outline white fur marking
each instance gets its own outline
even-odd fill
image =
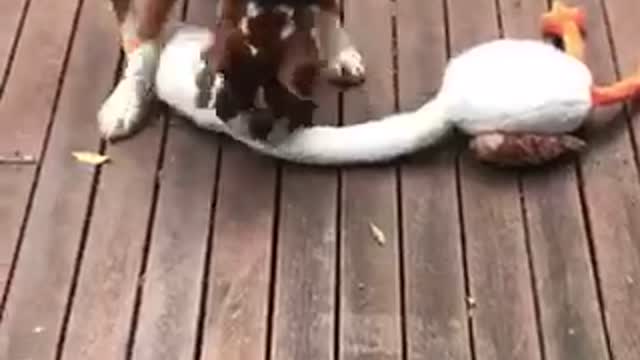
[[[295,30],[295,24],[293,20],[294,8],[286,5],[279,5],[275,7],[275,11],[285,14],[287,18],[286,21],[288,22],[284,26],[281,32],[280,37],[281,39],[285,39],[291,35]]]
[[[351,41],[345,30],[340,24],[338,19],[333,15],[324,11],[320,11],[315,14],[315,19],[318,31],[317,36],[318,40],[320,56],[328,61],[327,73],[330,78],[337,80],[347,80],[356,83],[363,79],[366,71],[361,56]]]
[[[209,99],[209,103],[207,104],[208,108],[213,109],[215,108],[216,96],[215,96],[222,87],[224,82],[224,75],[221,73],[217,73],[214,78],[214,81],[210,90],[212,95],[214,95]]]
[[[293,23],[294,22],[288,21],[286,25],[283,28],[281,32],[280,37],[281,39],[285,39],[292,35],[293,34],[295,30],[295,24]]]
[[[153,96],[152,86],[159,59],[159,52],[156,44],[150,42],[143,44],[128,56],[126,68],[121,79],[108,98],[104,102],[97,115],[100,131],[106,139],[115,139],[130,135],[141,122],[146,114]]]
[[[363,63],[362,57],[353,45],[341,50],[341,51],[330,60],[329,65],[329,69],[331,76],[340,77],[347,77],[355,80],[363,78],[365,75],[365,67]]]
[[[241,31],[244,35],[248,35],[249,34],[249,30],[248,21],[247,17],[243,17],[240,21],[239,23],[239,27]]]
[[[256,3],[250,0],[247,4],[246,13],[249,18],[254,18],[258,16],[262,13],[262,8],[258,7]]]
[[[294,9],[292,7],[285,5],[281,5],[283,4],[276,6],[275,10],[282,13],[286,14],[288,17],[292,17],[294,13]]]
[[[258,88],[256,95],[255,102],[254,102],[256,107],[261,108],[267,108],[268,106],[266,100],[264,89],[262,86]]]

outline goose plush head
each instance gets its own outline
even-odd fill
[[[543,33],[561,41],[561,49],[543,41],[503,39],[490,42],[472,48],[450,62],[444,77],[442,93],[448,100],[448,116],[460,130],[472,136],[470,147],[477,157],[488,162],[505,165],[528,165],[544,163],[567,153],[575,152],[584,148],[585,143],[570,133],[581,127],[594,107],[607,105],[630,99],[640,93],[640,72],[613,85],[604,87],[595,85],[590,71],[584,62],[584,43],[582,35],[586,16],[583,10],[556,2],[548,13],[543,15],[541,20]]]

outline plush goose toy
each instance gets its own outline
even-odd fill
[[[542,41],[505,39],[496,40],[473,47],[452,59],[446,68],[440,90],[436,96],[414,111],[396,114],[352,126],[315,126],[299,129],[279,137],[274,135],[265,140],[252,139],[247,130],[248,115],[242,115],[226,123],[217,118],[213,108],[196,108],[195,101],[198,91],[194,78],[204,67],[199,54],[213,42],[209,31],[199,28],[181,28],[169,39],[160,60],[156,81],[156,90],[160,99],[193,120],[198,126],[226,134],[263,154],[294,162],[321,165],[331,165],[381,162],[414,152],[436,143],[456,128],[471,137],[470,148],[479,159],[503,165],[524,165],[539,164],[581,149],[585,142],[570,134],[581,127],[593,108],[627,100],[640,93],[640,73],[611,86],[601,87],[594,85],[592,75],[583,62],[584,46],[582,36],[584,14],[581,9],[568,7],[558,2],[542,18],[543,32],[563,39],[564,51]],[[216,93],[225,79],[220,76],[214,82],[212,93]]]

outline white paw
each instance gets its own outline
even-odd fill
[[[332,60],[330,60],[327,68],[330,81],[340,84],[347,85],[357,85],[365,81],[365,68],[362,57],[355,47],[347,47],[339,52]]]
[[[154,97],[152,83],[158,63],[157,50],[154,45],[143,46],[128,56],[128,64],[122,78],[108,98],[103,104],[98,113],[98,121],[100,132],[106,139],[113,140],[131,135],[142,123],[148,111]]]
[[[123,77],[109,97],[103,104],[98,114],[98,122],[100,131],[104,138],[109,140],[113,140],[127,136],[133,133],[141,124],[146,115],[153,97],[152,91],[149,82],[137,77]]]

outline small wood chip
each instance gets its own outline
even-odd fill
[[[24,155],[17,153],[16,154],[9,156],[4,155],[0,155],[0,164],[12,164],[16,165],[23,164],[34,164],[37,162],[35,156],[29,155]]]
[[[83,151],[78,151],[72,153],[76,160],[80,162],[89,164],[94,165],[100,165],[110,160],[108,156],[96,153]]]
[[[371,223],[369,223],[370,230],[374,238],[374,239],[379,245],[384,246],[386,243],[386,238],[384,234],[375,224]]]

